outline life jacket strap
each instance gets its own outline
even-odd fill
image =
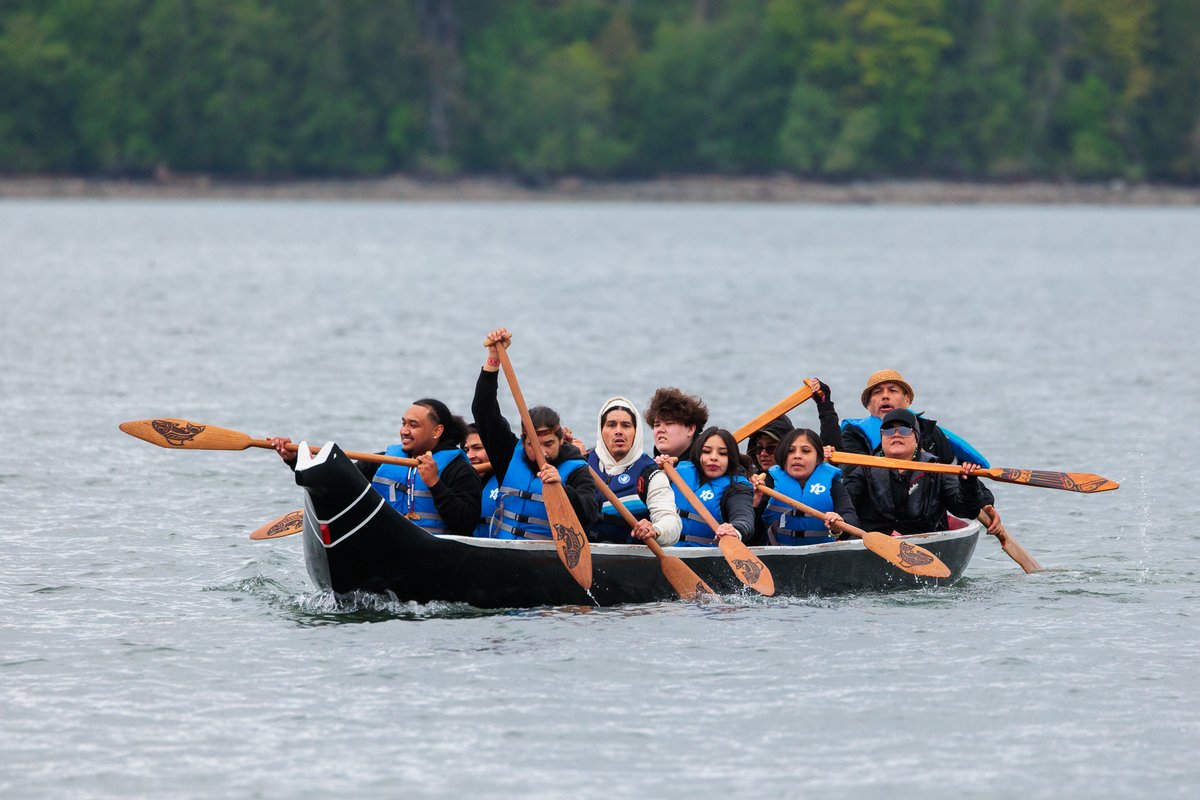
[[[551,523],[547,520],[520,514],[506,510],[501,510],[500,514],[502,518],[508,519],[518,524],[525,523],[530,523],[550,527]]]
[[[522,529],[506,523],[501,520],[496,527],[501,530],[505,531],[519,538],[534,540],[547,540],[553,538],[549,535],[543,535]]]
[[[397,487],[403,486],[399,482],[380,476],[375,476],[371,482],[381,484],[387,487],[388,495],[387,495],[389,503],[395,503],[397,496],[396,491]]]

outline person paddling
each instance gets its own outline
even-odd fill
[[[534,445],[524,433],[518,439],[500,411],[497,394],[500,363],[495,347],[511,345],[512,335],[502,327],[488,334],[487,356],[477,381],[472,407],[472,412],[483,446],[490,457],[494,474],[498,476],[499,493],[492,531],[494,538],[517,539],[551,539],[552,534],[542,493],[542,483],[561,483],[582,526],[586,531],[595,523],[598,506],[595,488],[581,453],[576,447],[565,440],[559,414],[548,407],[538,405],[528,410],[548,463],[539,471],[533,449]]]
[[[592,531],[594,541],[625,543],[653,538],[662,546],[672,545],[678,540],[682,525],[676,509],[674,494],[669,480],[651,457],[644,452],[644,427],[632,402],[619,395],[606,401],[601,408],[598,417],[597,445],[587,456],[588,463],[634,516],[639,520],[632,530],[622,519],[618,510],[598,495],[596,500],[601,503],[599,518]]]
[[[710,426],[701,433],[687,460],[681,460],[675,468],[680,476],[719,523],[715,533],[677,487],[673,487],[676,503],[682,523],[681,546],[716,546],[718,537],[734,536],[741,540],[750,539],[754,529],[753,488],[743,475],[738,456],[737,443],[730,431]],[[660,464],[670,459],[666,454],[655,459]]]
[[[905,534],[944,530],[948,528],[947,512],[966,519],[975,519],[984,504],[980,481],[972,474],[979,466],[971,462],[964,462],[959,475],[855,466],[843,470],[843,482],[861,522],[860,527],[869,530]],[[936,463],[937,457],[918,448],[918,417],[908,409],[893,409],[883,416],[881,423],[882,454],[889,458]]]
[[[858,518],[849,493],[843,483],[841,470],[824,461],[824,445],[820,436],[810,429],[795,429],[785,434],[772,459],[776,463],[763,474],[752,475],[750,479],[754,486],[765,485],[825,514],[823,519],[808,516],[777,499],[767,496],[760,503],[756,538],[764,538],[770,545],[807,545],[833,541],[837,535],[829,533],[833,524],[841,521],[858,527]]]
[[[480,516],[481,482],[461,447],[467,433],[466,422],[460,417],[453,415],[445,404],[433,398],[423,398],[414,402],[404,413],[399,434],[400,442],[387,447],[383,454],[417,459],[417,467],[357,462],[357,467],[392,507],[431,533],[471,536]],[[279,438],[271,440],[282,459],[294,468],[296,456],[283,447],[290,439]]]
[[[898,409],[909,409],[915,395],[911,386],[896,370],[884,369],[871,374],[861,394],[861,402],[868,412],[868,416],[856,419],[845,419],[841,423],[842,446],[836,449],[866,455],[879,454],[882,444],[880,433],[882,420],[888,412]],[[940,426],[936,421],[914,412],[918,420],[919,449],[933,455],[938,462],[948,464],[969,462],[985,467],[990,466],[986,458],[963,438]],[[994,507],[994,497],[990,489],[981,485],[983,509],[990,516],[987,532],[996,536],[1002,528],[999,514]]]
[[[474,532],[475,537],[490,538],[491,521],[495,511],[499,494],[498,479],[491,465],[476,424],[471,422],[468,426],[468,432],[464,445],[464,451],[483,485],[482,489],[480,518]]]

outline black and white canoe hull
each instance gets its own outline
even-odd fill
[[[640,603],[677,599],[653,554],[643,545],[592,544],[593,586],[589,597],[560,563],[553,543],[431,535],[386,504],[340,448],[330,442],[314,457],[301,445],[295,481],[306,490],[304,544],[308,573],[317,587],[344,594],[356,591],[389,592],[405,602],[449,601],[489,608]],[[857,540],[798,547],[752,547],[773,574],[777,597],[869,590],[885,590],[954,583],[961,577],[974,552],[982,526],[973,520],[960,529],[905,537],[936,554],[951,570],[950,578],[934,579],[910,575],[870,552]],[[719,594],[743,591],[718,548],[665,548],[669,554],[680,557]]]

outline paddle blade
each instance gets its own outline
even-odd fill
[[[1102,476],[1090,473],[1068,473],[1045,471],[1001,468],[1000,474],[994,478],[1000,481],[1053,489],[1057,489],[1082,493],[1094,493],[1114,490],[1119,488],[1119,484]]]
[[[863,542],[867,549],[908,573],[921,576],[939,578],[949,577],[951,573],[948,567],[929,550],[900,539],[877,532],[863,532]]]
[[[590,590],[592,583],[592,567],[589,543],[563,486],[559,483],[543,484],[543,496],[557,551],[562,562],[579,585],[586,590]]]
[[[124,422],[119,426],[120,430],[134,437],[158,446],[170,449],[242,450],[250,446],[253,440],[245,433],[180,419],[168,418],[158,418]]]
[[[719,546],[738,579],[748,587],[765,596],[773,596],[775,592],[773,577],[764,563],[750,551],[748,547],[734,536],[723,536],[719,538]]]
[[[680,558],[673,556],[664,556],[660,562],[663,574],[681,599],[688,600],[694,600],[703,595],[714,595],[713,590]]]
[[[254,540],[277,539],[300,533],[303,529],[303,509],[298,509],[264,525],[251,533],[249,539]]]

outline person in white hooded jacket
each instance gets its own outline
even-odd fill
[[[618,511],[597,492],[598,500],[602,503],[600,517],[591,530],[591,538],[598,542],[628,543],[653,537],[660,545],[669,546],[678,542],[682,526],[669,480],[644,449],[644,435],[638,411],[631,401],[624,397],[617,396],[605,401],[598,415],[597,445],[587,456],[588,463],[639,520],[638,525],[632,529],[621,519]]]

